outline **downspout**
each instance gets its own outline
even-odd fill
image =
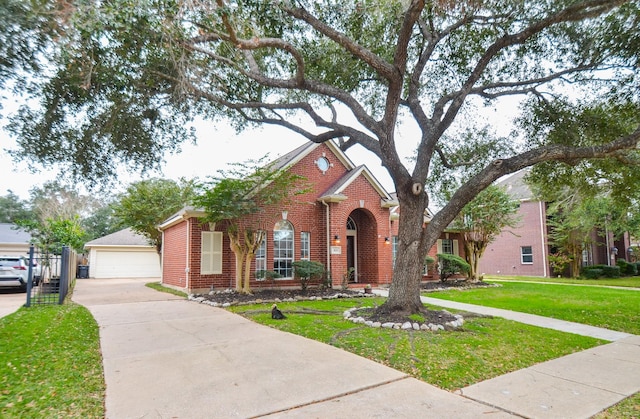
[[[544,278],[548,275],[547,271],[547,247],[545,241],[545,236],[546,224],[544,223],[543,208],[543,201],[539,201],[541,232],[542,253],[543,269]]]
[[[330,206],[323,200],[321,201],[326,208],[326,248],[327,258],[326,263],[327,271],[331,276],[331,271],[330,248],[331,239],[330,230]]]
[[[191,242],[191,227],[189,219],[183,217],[187,224],[187,241],[185,265],[185,289],[187,293],[190,293],[189,285],[190,279],[190,267],[189,260],[190,262]]]

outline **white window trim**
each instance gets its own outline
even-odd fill
[[[222,248],[223,232],[217,232],[203,231],[201,237],[201,255],[200,266],[202,275],[222,274]],[[209,250],[205,250],[207,245]]]
[[[302,231],[300,236],[301,250],[301,255],[300,260],[310,260],[311,256],[311,233],[307,231]],[[306,256],[302,256],[302,252],[306,252]],[[303,237],[306,237],[306,240],[303,240]]]
[[[533,263],[533,247],[531,246],[521,246],[521,264],[526,265],[532,265]],[[531,262],[525,262],[524,259],[524,255],[532,257],[531,258]],[[523,251],[525,247],[527,247],[531,249],[531,253],[529,253],[525,254]]]
[[[260,272],[262,270],[266,271],[267,269],[268,271],[267,264],[267,235],[266,231],[263,231],[263,238],[261,243],[258,248],[259,249],[263,247],[264,247],[264,253],[263,257],[259,257],[258,253],[256,253],[256,259],[255,257],[256,263],[256,272]],[[266,278],[262,277],[264,278],[258,278],[259,282],[261,280],[265,280]],[[260,263],[257,262],[262,262],[263,267],[259,267]]]

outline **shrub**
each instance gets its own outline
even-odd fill
[[[634,276],[638,274],[638,270],[637,265],[636,263],[630,263],[628,262],[624,259],[618,259],[616,264],[620,267],[621,274],[623,275],[630,276]]]
[[[598,279],[603,276],[603,271],[602,269],[594,268],[586,268],[582,270],[582,276],[586,279]]]
[[[313,279],[322,277],[325,272],[324,265],[319,262],[304,260],[300,260],[302,261],[297,261],[292,264],[294,268],[294,275],[300,282],[302,291],[306,290],[310,281]]]
[[[471,268],[469,264],[462,258],[458,256],[449,254],[437,254],[438,262],[439,260],[440,278],[441,282],[445,282],[447,279],[456,274],[469,273]]]
[[[555,275],[564,275],[565,272],[573,259],[571,256],[561,253],[554,253],[549,255],[549,261],[550,267],[554,274]]]
[[[587,268],[591,269],[595,268],[596,269],[600,269],[603,271],[602,275],[606,278],[619,278],[620,276],[620,267],[618,266],[598,265],[594,265],[592,266]]]
[[[256,271],[255,275],[256,279],[262,279],[273,280],[278,278],[282,278],[282,275],[274,271],[266,270],[258,270],[260,271]]]

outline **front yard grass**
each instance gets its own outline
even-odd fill
[[[0,418],[103,418],[105,389],[97,323],[87,309],[76,304],[22,308],[8,316],[0,318]]]
[[[633,334],[640,335],[640,291],[594,287],[582,287],[558,284],[545,284],[514,282],[500,282],[501,287],[438,292],[423,294],[429,297],[510,310],[533,314],[590,325]]]
[[[506,281],[529,282],[539,282],[559,284],[587,285],[608,286],[640,288],[640,277],[638,276],[631,277],[613,278],[591,279],[555,278],[536,277],[526,276],[499,276],[485,275],[483,280],[489,282],[494,281],[499,282]]]
[[[409,331],[373,328],[344,320],[342,315],[345,310],[357,306],[369,306],[383,303],[383,299],[374,299],[309,301],[292,303],[279,303],[278,307],[289,317],[285,321],[271,320],[271,304],[232,306],[229,310],[278,329],[330,344],[405,372],[417,378],[447,390],[453,390],[535,364],[605,343],[601,340],[539,328],[503,319],[465,316],[465,324],[460,330],[452,332],[439,332]]]

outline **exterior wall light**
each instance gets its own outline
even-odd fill
[[[339,235],[335,235],[334,238],[334,242],[337,244],[341,243],[340,242],[340,237]]]

